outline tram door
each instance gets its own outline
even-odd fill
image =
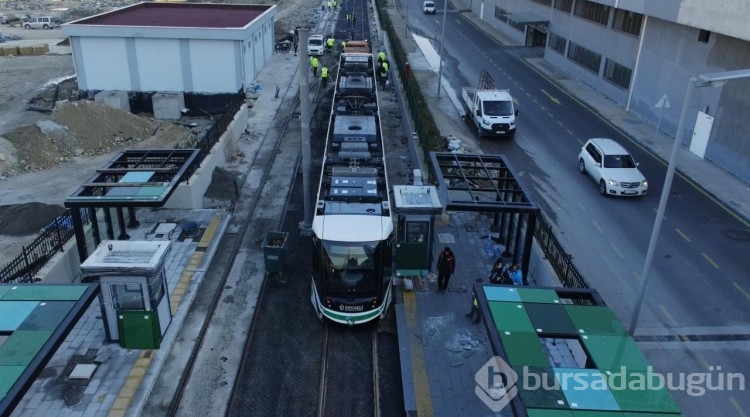
[[[396,246],[396,276],[425,276],[429,273],[432,263],[432,247],[434,228],[434,216],[428,215],[410,215],[399,215],[398,222],[398,242]]]

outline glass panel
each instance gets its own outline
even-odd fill
[[[129,284],[109,284],[113,302],[113,306],[115,310],[145,310],[145,305],[141,283],[131,283]]]

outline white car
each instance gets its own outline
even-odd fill
[[[435,3],[432,1],[428,0],[423,2],[423,12],[426,14],[436,14],[436,10]]]
[[[325,47],[325,43],[324,39],[322,35],[311,35],[308,40],[307,47],[308,55],[315,56],[319,56],[323,55]]]
[[[605,138],[593,138],[588,140],[581,150],[578,157],[578,170],[583,174],[587,174],[593,178],[599,186],[599,191],[601,195],[634,196],[641,196],[646,194],[648,189],[648,182],[639,170],[638,165],[626,149],[614,140]]]

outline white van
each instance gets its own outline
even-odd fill
[[[428,0],[423,2],[423,12],[426,14],[434,14],[436,13],[436,9],[435,4],[433,1]]]
[[[324,39],[322,35],[311,35],[308,40],[307,47],[308,55],[315,56],[320,56],[324,54],[325,44]]]
[[[46,29],[50,29],[55,28],[59,26],[54,18],[45,16],[46,17],[34,17],[27,21],[23,23],[24,28],[29,29],[39,29],[37,28]]]

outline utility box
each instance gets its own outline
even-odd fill
[[[184,93],[180,92],[171,93],[163,92],[153,94],[152,99],[154,118],[160,120],[179,120],[182,115],[182,111],[185,107]]]
[[[161,337],[158,313],[155,311],[120,311],[117,318],[118,330],[120,337],[120,346],[124,348],[133,349],[159,349]]]
[[[124,91],[101,91],[94,96],[95,102],[104,104],[112,108],[124,111],[130,113],[130,106],[129,102],[128,93]]]
[[[283,272],[285,261],[285,247],[288,235],[288,232],[268,232],[263,243],[265,269],[267,273],[279,273]]]

